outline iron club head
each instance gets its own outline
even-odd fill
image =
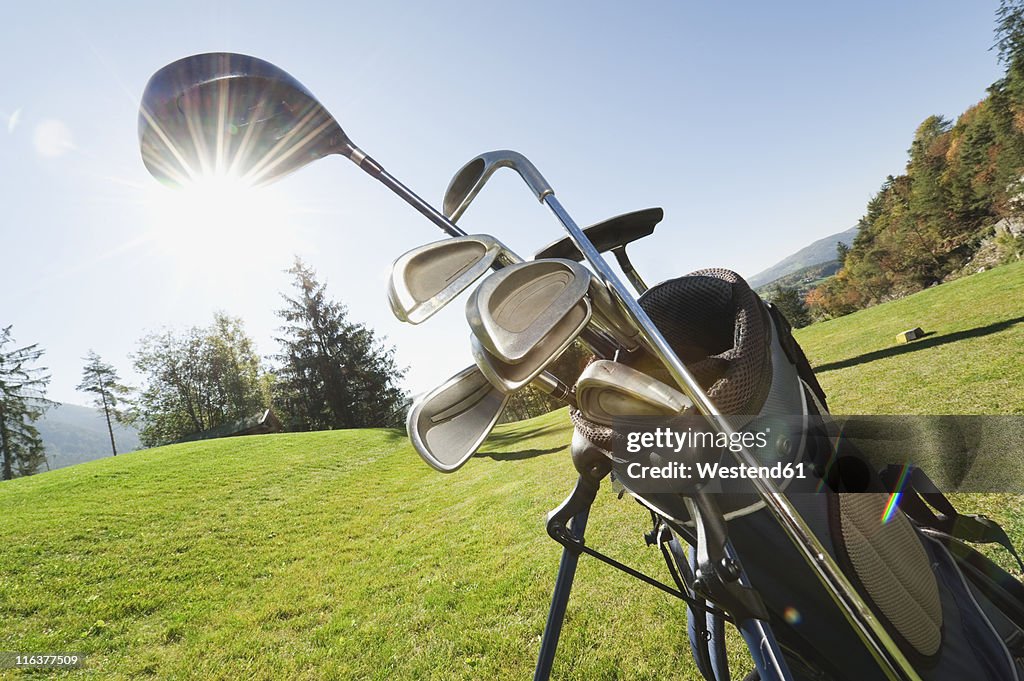
[[[447,188],[442,205],[444,214],[453,221],[457,221],[465,211],[493,173],[499,168],[506,167],[513,169],[522,177],[538,200],[542,200],[546,196],[553,193],[551,186],[532,163],[523,155],[511,150],[498,150],[479,155],[463,166],[455,175]]]
[[[560,351],[581,332],[590,319],[591,309],[586,295],[591,283],[591,275],[586,268],[572,261],[551,259],[521,263],[507,267],[487,277],[467,300],[466,313],[470,327],[482,346],[502,363],[517,364],[540,353]]]
[[[407,429],[411,443],[427,464],[442,472],[453,472],[466,463],[473,455],[494,427],[510,396],[496,389],[483,375],[476,366],[470,366],[457,374],[440,386],[415,401],[408,414]]]
[[[495,261],[499,259],[506,263],[517,262],[518,258],[496,239],[488,235],[471,235],[437,241],[411,250],[397,259],[392,268],[388,289],[388,298],[392,311],[399,320],[415,324],[423,322],[445,306],[483,275],[489,271]]]
[[[631,418],[657,416],[675,416],[692,407],[692,402],[679,391],[648,375],[621,363],[605,360],[598,360],[588,365],[579,378],[576,386],[578,407],[589,420],[608,426],[613,426]]]

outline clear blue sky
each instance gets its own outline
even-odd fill
[[[80,358],[92,347],[132,380],[129,354],[146,331],[208,323],[215,309],[243,317],[262,354],[273,354],[278,300],[293,253],[313,264],[352,315],[388,337],[409,370],[407,387],[418,393],[472,362],[461,303],[420,327],[402,326],[389,315],[384,292],[389,263],[405,250],[443,235],[343,159],[330,159],[294,174],[242,208],[221,210],[244,221],[221,234],[181,213],[141,166],[136,137],[137,101],[150,74],[166,63],[194,52],[227,50],[252,54],[277,63],[317,94],[356,142],[420,194],[438,204],[450,177],[467,160],[481,151],[508,147],[527,154],[551,181],[564,205],[582,225],[633,209],[661,205],[667,217],[654,236],[633,248],[635,264],[650,282],[711,265],[751,275],[811,241],[853,225],[886,175],[901,172],[913,130],[930,113],[954,117],[982,97],[1001,71],[992,51],[995,2],[723,3],[691,2],[346,3],[182,2],[169,3],[19,3],[6,8],[0,32],[0,231],[0,325],[13,324],[18,343],[38,342],[46,349],[53,399],[79,403]],[[492,233],[525,256],[562,234],[555,221],[509,173],[497,175],[461,222],[471,231]],[[225,257],[227,244],[243,242],[241,257]]]

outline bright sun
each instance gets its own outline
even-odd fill
[[[288,205],[280,192],[268,186],[254,187],[233,176],[202,177],[180,189],[157,186],[152,189],[150,199],[150,236],[160,253],[174,260],[175,266],[192,272],[199,271],[227,277],[280,265],[282,248],[287,252],[294,250],[290,237],[293,233],[288,224]]]

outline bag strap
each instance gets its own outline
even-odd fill
[[[880,477],[889,491],[899,495],[898,505],[901,510],[919,525],[937,530],[960,540],[975,543],[996,543],[1011,553],[1024,573],[1024,562],[1005,531],[998,523],[981,514],[961,514],[920,468],[914,466],[890,464],[881,472]]]
[[[769,302],[764,302],[779,332],[779,342],[788,358],[796,367],[799,376],[810,389],[822,406],[828,411],[826,395],[801,347],[794,338],[791,325],[782,312],[773,304]]]

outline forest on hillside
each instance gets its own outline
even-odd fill
[[[842,266],[838,273],[808,293],[805,301],[813,318],[830,318],[912,293],[954,277],[963,272],[983,245],[993,252],[996,262],[1020,259],[1024,246],[1020,228],[1024,221],[1024,1],[1003,0],[997,12],[994,49],[1005,68],[1004,76],[987,88],[987,96],[952,121],[940,115],[929,116],[918,126],[910,146],[904,174],[887,177],[878,192],[869,200],[851,248],[838,250]]]

